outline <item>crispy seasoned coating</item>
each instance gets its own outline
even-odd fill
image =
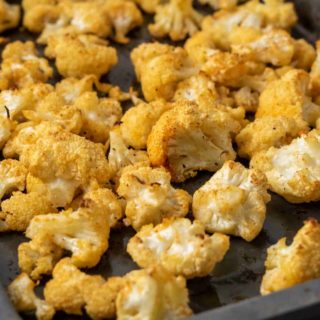
[[[265,263],[266,271],[263,277],[260,290],[261,294],[264,295],[280,290],[285,289],[306,281],[318,278],[320,277],[320,245],[319,241],[320,235],[320,226],[317,220],[312,219],[304,222],[304,226],[298,231],[290,245],[286,245],[286,238],[282,238],[274,245],[269,248],[267,258]]]
[[[156,100],[150,103],[142,102],[128,110],[121,119],[121,124],[120,126],[121,134],[125,142],[130,146],[136,149],[146,149],[147,139],[150,133],[152,128],[163,113],[168,110],[172,107],[172,105],[162,100]]]
[[[199,2],[202,4],[207,4],[211,6],[212,8],[217,9],[231,9],[237,6],[238,0],[200,0]]]
[[[155,264],[159,264],[166,269],[175,275],[181,275],[188,279],[192,278],[205,276],[212,272],[218,262],[222,260],[229,248],[229,237],[218,233],[208,236],[205,232],[204,226],[200,221],[196,220],[192,223],[189,219],[181,218],[170,218],[164,220],[162,223],[154,227],[152,224],[144,226],[128,243],[127,250],[135,262],[142,268],[147,268]]]
[[[3,0],[1,0],[0,3],[0,32],[17,27],[19,23],[21,14],[19,5],[12,5]]]
[[[299,136],[303,133],[307,133],[309,129],[307,122],[301,121],[297,122],[295,119],[284,116],[275,117],[271,116],[264,116],[266,117],[258,118],[249,124],[237,135],[236,140],[238,147],[238,152],[239,156],[250,159],[253,155],[261,151],[267,150],[271,147],[275,147],[278,148],[284,145],[290,144],[293,139]]]
[[[259,102],[259,106],[256,113],[256,118],[259,118],[267,116],[285,116],[294,118],[298,121],[304,120],[308,122],[311,126],[315,126],[316,121],[320,116],[320,106],[312,103],[311,98],[307,96],[309,81],[309,75],[303,70],[294,69],[286,73],[278,80],[269,83],[260,96]]]
[[[25,231],[33,217],[37,215],[51,213],[55,213],[56,209],[52,207],[50,201],[44,196],[34,192],[25,194],[21,192],[14,192],[10,198],[6,200],[1,203],[1,207],[0,218],[3,222],[6,228],[4,230],[0,227],[0,231]]]
[[[316,59],[313,64],[312,67],[310,74],[311,84],[310,82],[311,94],[315,97],[316,97],[320,95],[320,39],[316,44],[317,51],[317,55]]]
[[[48,45],[45,50],[45,55],[50,58],[55,58],[57,68],[60,74],[65,77],[72,77],[81,78],[87,75],[91,74],[95,75],[99,78],[110,70],[112,66],[117,63],[117,54],[115,49],[107,46],[108,43],[104,40],[92,35],[61,34],[63,35],[50,36],[48,40]]]
[[[195,193],[193,199],[193,213],[195,218],[203,222],[207,231],[212,232],[219,232],[239,236],[248,241],[252,241],[260,232],[264,223],[266,212],[266,203],[270,201],[271,197],[267,192],[267,180],[264,174],[258,170],[247,169],[239,163],[232,161],[227,161],[219,171],[207,182],[199,189]]]
[[[10,299],[15,307],[19,312],[26,312],[35,311],[35,313],[37,320],[51,320],[55,314],[55,310],[52,305],[41,299],[36,296],[34,289],[36,285],[29,277],[26,273],[22,273],[14,279],[11,283],[8,288],[8,292]]]
[[[186,287],[186,280],[180,276],[176,277],[164,269],[159,267],[133,271],[125,276],[125,284],[119,293],[116,301],[117,319],[122,320],[152,319],[156,320],[167,319],[180,319],[192,315],[192,311],[188,305],[188,291]]]
[[[149,101],[160,99],[164,99],[168,101],[173,97],[178,83],[196,73],[196,70],[188,56],[187,52],[182,47],[174,47],[167,45],[163,45],[156,43],[151,43],[147,44],[143,44],[132,51],[131,56],[135,69],[137,77],[141,84],[143,93],[146,100]]]
[[[231,137],[240,131],[241,127],[240,123],[227,112],[217,109],[199,107],[196,103],[186,102],[178,102],[174,108],[164,113],[152,129],[151,133],[148,138],[148,153],[150,161],[153,166],[163,166],[168,169],[174,182],[182,182],[191,177],[195,176],[199,170],[216,171],[222,166],[225,160],[231,159],[235,159],[236,154],[232,147],[232,142]]]
[[[317,55],[314,47],[304,39],[298,39],[300,40],[295,40],[295,50],[292,62],[292,65],[296,68],[300,69],[304,69],[307,71],[309,71],[316,59]]]
[[[98,320],[99,319],[114,318],[116,314],[116,309],[115,305],[116,299],[118,293],[124,285],[124,280],[119,277],[111,277],[106,281],[100,276],[92,276],[80,271],[72,262],[70,258],[64,258],[55,267],[52,274],[53,278],[46,285],[44,291],[45,300],[57,310],[61,310],[69,314],[83,315],[82,310],[85,309],[90,318]]]
[[[272,147],[267,150],[254,155],[250,163],[251,168],[260,169],[267,177],[272,191],[282,196],[288,201],[292,203],[302,203],[320,200],[320,191],[319,187],[320,183],[319,157],[320,153],[320,132],[317,130],[312,130],[307,134],[295,139],[288,145],[277,148]]]
[[[203,17],[200,13],[195,10],[192,5],[192,0],[170,0],[169,3],[157,6],[154,20],[154,24],[149,25],[149,30],[152,35],[156,37],[163,38],[161,37],[169,36],[173,41],[177,41],[185,39],[188,35],[192,35],[199,30]]]
[[[119,182],[117,193],[126,200],[126,205],[125,212],[126,216],[125,223],[132,226],[135,230],[139,230],[142,226],[150,223],[157,224],[161,223],[163,218],[172,216],[177,217],[182,217],[186,216],[189,210],[189,205],[191,201],[190,195],[184,190],[173,188],[170,183],[171,177],[169,173],[163,168],[152,168],[145,166],[129,166],[124,169]]]
[[[80,268],[93,267],[98,263],[101,257],[108,247],[109,230],[108,213],[96,206],[89,206],[87,207],[82,207],[74,211],[70,209],[63,211],[58,214],[37,215],[31,221],[26,231],[26,236],[32,240],[21,244],[18,249],[19,259],[19,265],[21,269],[29,274],[35,279],[39,278],[44,273],[51,273],[56,257],[60,258],[61,249],[71,251],[71,259],[73,264]],[[39,270],[38,266],[43,255],[42,252],[47,247],[51,249],[45,253],[48,259],[50,259],[51,263],[46,270]],[[46,240],[43,244],[44,237]]]

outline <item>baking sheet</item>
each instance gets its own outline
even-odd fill
[[[207,277],[188,281],[191,308],[197,313],[227,305],[259,295],[259,288],[264,268],[264,262],[266,255],[266,249],[280,238],[286,236],[290,240],[308,217],[314,217],[320,220],[319,203],[300,205],[293,205],[286,202],[281,198],[272,193],[272,201],[268,204],[266,221],[262,233],[250,244],[238,238],[231,238],[231,248],[222,263],[218,265],[214,272]],[[112,231],[110,241],[110,247],[97,267],[86,271],[91,274],[100,274],[106,277],[113,275],[123,275],[137,267],[126,252],[126,244],[134,232],[131,228],[127,228],[119,231]],[[119,64],[103,79],[126,90],[132,85],[137,86],[132,65],[129,58],[130,52],[134,47],[143,42],[152,40],[145,26],[131,33],[132,42],[127,46],[112,44],[118,49],[119,59]],[[20,234],[13,233],[9,234],[0,234],[0,280],[5,287],[19,272],[17,265],[17,248],[20,243],[27,240]],[[294,36],[306,38],[310,41],[315,41],[320,29],[319,22],[320,0],[301,0],[296,2],[302,21],[294,30]],[[179,186],[192,193],[210,178],[212,174],[203,172],[196,177]],[[19,39],[24,40],[35,39],[34,35],[21,30],[16,30],[6,33],[13,40]],[[68,316],[60,313],[54,319],[87,319],[84,317]],[[56,74],[52,82],[59,81],[60,77]],[[23,316],[24,319],[33,319],[33,316]],[[2,317],[0,312],[0,320],[8,320]],[[152,17],[146,17],[149,22]],[[125,110],[130,106],[126,105]],[[41,294],[41,287],[38,292]]]

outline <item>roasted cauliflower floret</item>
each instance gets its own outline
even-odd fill
[[[171,177],[169,173],[163,168],[157,168],[153,169],[145,166],[131,166],[124,169],[119,182],[117,193],[126,200],[126,205],[125,212],[126,216],[125,223],[132,226],[134,229],[138,230],[144,225],[152,223],[157,224],[161,223],[163,218],[172,216],[177,217],[182,217],[186,216],[189,210],[189,205],[191,201],[190,195],[184,190],[173,188],[170,183]]]
[[[260,94],[256,91],[252,90],[249,86],[245,86],[240,89],[234,92],[233,94],[234,100],[236,105],[242,107],[248,112],[255,112],[258,107]]]
[[[146,103],[142,102],[128,110],[121,119],[121,123],[120,127],[122,136],[126,143],[130,146],[136,149],[145,149],[147,144],[147,139],[150,133],[152,128],[163,113],[171,108],[171,104],[167,103],[162,100],[158,100],[150,103]]]
[[[320,226],[317,220],[310,220],[305,222],[303,227],[298,231],[290,245],[286,245],[286,238],[282,238],[274,245],[269,248],[267,258],[265,263],[266,271],[263,277],[260,292],[264,295],[280,290],[285,289],[306,281],[318,278],[320,277],[320,245],[319,241],[320,235]]]
[[[57,247],[71,252],[72,263],[78,267],[82,268],[95,266],[99,261],[101,257],[108,247],[109,230],[108,213],[94,205],[88,208],[82,207],[74,211],[70,209],[63,211],[58,214],[37,215],[31,221],[26,231],[26,235],[32,241],[21,244],[18,249],[20,268],[35,278],[39,275],[37,266],[42,254],[38,253],[43,249],[38,247],[38,245],[44,237],[48,243],[41,244],[41,246]],[[55,261],[54,256],[57,251],[53,249],[48,253],[48,257]],[[25,261],[29,261],[28,266],[28,268],[25,267]],[[45,273],[51,273],[52,269],[48,269]]]
[[[168,101],[173,97],[178,83],[183,80],[196,73],[196,70],[188,56],[187,52],[183,48],[177,47],[173,47],[166,45],[160,45],[156,43],[154,44],[144,44],[133,50],[131,55],[133,63],[135,67],[137,77],[141,84],[143,93],[146,100],[149,101],[160,99],[164,99]]]
[[[70,258],[64,258],[55,267],[52,274],[53,278],[46,285],[44,291],[44,295],[47,302],[57,310],[61,310],[69,314],[73,314],[82,315],[82,310],[85,309],[89,316],[93,319],[115,318],[116,312],[115,302],[118,293],[124,285],[124,280],[119,277],[110,277],[107,282],[100,276],[91,276],[84,273],[77,269]]]
[[[3,221],[5,228],[0,228],[0,231],[25,231],[33,217],[37,215],[57,212],[55,208],[53,208],[51,204],[47,198],[34,192],[26,194],[19,192],[14,192],[12,196],[8,199],[2,202],[1,205],[0,219]]]
[[[314,47],[304,39],[298,39],[300,40],[295,40],[295,50],[293,58],[292,65],[296,68],[300,69],[304,69],[307,71],[309,71],[315,61],[317,56]]]
[[[156,10],[157,6],[161,3],[165,3],[167,1],[165,0],[130,0],[138,4],[145,12],[150,13],[154,13]]]
[[[266,212],[266,203],[270,201],[271,197],[267,192],[267,180],[264,174],[257,170],[247,169],[239,163],[232,161],[227,161],[223,166],[211,179],[195,192],[193,199],[193,213],[195,218],[203,222],[207,231],[212,232],[219,232],[239,236],[248,241],[253,240],[260,232],[264,223]]]
[[[6,2],[7,1],[1,0],[0,3],[0,32],[17,27],[19,23],[21,14],[20,11],[20,6],[16,5],[11,5]]]
[[[186,287],[186,280],[180,276],[176,277],[167,271],[159,267],[155,267],[144,270],[139,270],[133,271],[125,276],[125,284],[118,294],[116,302],[117,318],[130,320],[139,319],[152,319],[156,320],[167,319],[179,319],[190,316],[192,312],[188,305],[188,291]]]
[[[317,55],[316,59],[313,64],[312,67],[310,74],[311,82],[310,84],[311,90],[312,95],[315,96],[315,97],[320,95],[320,40],[316,42],[317,50]]]
[[[171,174],[173,182],[182,182],[191,177],[195,176],[198,170],[216,171],[223,165],[224,161],[231,159],[235,159],[236,154],[232,147],[232,135],[238,133],[241,128],[240,123],[236,120],[227,112],[216,109],[200,107],[196,104],[189,102],[180,102],[172,109],[164,113],[152,129],[151,133],[148,138],[148,153],[150,161],[153,166],[163,166],[167,168]]]
[[[294,203],[300,203],[320,200],[320,188],[319,190],[320,180],[319,159],[320,153],[320,132],[317,130],[313,130],[307,134],[293,140],[290,145],[284,146],[277,148],[272,147],[267,150],[254,155],[249,165],[253,168],[259,169],[264,172],[267,177],[272,190],[283,197],[288,201]]]
[[[96,75],[99,78],[110,70],[111,67],[117,63],[117,54],[115,49],[107,46],[107,42],[104,40],[92,35],[82,35],[67,34],[63,35],[51,36],[48,40],[48,45],[45,51],[47,57],[56,59],[56,65],[60,74],[65,77],[72,77],[81,78],[87,75],[92,74]]]
[[[200,0],[199,2],[202,4],[207,4],[211,6],[212,8],[217,9],[230,9],[236,7],[238,0]]]
[[[2,53],[1,76],[7,80],[7,88],[21,88],[39,82],[45,82],[53,75],[53,71],[48,62],[45,58],[40,58],[33,42],[29,41],[26,42],[17,41],[7,44]]]
[[[111,129],[120,119],[122,115],[122,109],[120,103],[116,100],[108,98],[103,98],[99,99],[96,92],[84,92],[75,102],[75,106],[81,111],[83,122],[80,134],[90,140],[94,142],[101,143],[105,143],[109,137],[109,133]]]
[[[260,118],[266,116],[285,116],[294,118],[298,121],[304,120],[308,122],[311,126],[315,126],[317,120],[320,116],[320,106],[313,103],[307,94],[309,83],[309,76],[304,70],[291,70],[283,75],[280,79],[269,83],[260,96],[259,102],[259,106],[256,113],[256,118]]]
[[[189,219],[181,218],[176,219],[167,219],[157,226],[149,225],[144,226],[128,243],[127,250],[133,259],[140,267],[145,268],[149,267],[157,263],[175,275],[181,275],[187,278],[191,278],[205,276],[212,272],[216,264],[222,260],[229,248],[229,237],[221,234],[215,234],[211,236],[206,235],[204,228],[201,222],[196,220],[192,223]]]
[[[307,133],[309,129],[307,123],[303,121],[297,122],[295,119],[284,116],[275,117],[269,116],[259,118],[249,124],[237,135],[236,140],[238,147],[238,155],[245,158],[250,158],[255,154],[261,151],[267,150],[271,147],[275,147],[278,148],[284,145],[290,144],[292,140],[303,133]]]
[[[154,24],[149,25],[149,30],[153,36],[158,37],[164,37],[168,35],[173,41],[184,40],[188,35],[192,35],[199,30],[203,17],[202,15],[195,10],[192,6],[192,0],[170,0],[169,3],[157,6],[156,11]]]
[[[26,312],[35,311],[36,316],[37,320],[51,320],[55,313],[54,307],[47,302],[38,298],[35,294],[34,289],[36,285],[29,277],[26,273],[22,273],[12,281],[8,288],[8,292],[11,300],[16,309],[20,312]]]
[[[9,139],[11,135],[11,134],[14,130],[15,126],[14,122],[9,119],[8,117],[0,115],[0,148],[1,150]]]

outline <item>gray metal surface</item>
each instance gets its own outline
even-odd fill
[[[272,200],[268,205],[266,222],[262,232],[255,240],[249,243],[237,238],[231,238],[231,248],[222,263],[218,265],[214,272],[207,277],[188,281],[188,287],[190,292],[191,306],[195,313],[203,312],[214,309],[213,313],[202,313],[198,319],[217,319],[222,320],[229,319],[236,320],[285,319],[289,320],[300,319],[308,319],[306,315],[320,319],[317,312],[320,308],[313,305],[316,300],[320,301],[319,290],[319,282],[310,283],[264,298],[258,297],[261,277],[264,271],[264,262],[267,248],[281,237],[286,236],[290,242],[292,237],[308,217],[314,217],[320,219],[320,203],[301,205],[291,205],[276,195],[272,195]],[[135,233],[130,228],[117,231],[113,231],[111,236],[110,247],[98,266],[87,271],[92,274],[100,274],[106,277],[113,275],[122,275],[137,267],[125,251],[127,240]],[[129,46],[116,45],[119,56],[119,64],[104,79],[119,86],[126,90],[132,85],[136,85],[133,68],[129,58],[130,50],[142,42],[152,40],[145,27],[132,32],[133,39]],[[21,242],[26,240],[22,234],[0,234],[0,280],[5,287],[19,272],[17,264],[17,247]],[[295,35],[307,38],[312,42],[316,38],[315,33],[310,31],[310,25],[314,30],[315,26],[319,26],[319,20],[311,23],[311,16],[315,16],[316,7],[320,7],[320,0],[299,0],[299,12],[303,18],[302,22],[295,30]],[[210,173],[200,173],[197,177],[188,181],[180,186],[192,193],[211,177]],[[8,302],[0,287],[0,320],[12,320],[16,319]],[[13,39],[34,39],[34,35],[24,32],[14,32],[7,33]],[[56,319],[78,319],[80,318],[59,314]],[[295,311],[303,309],[308,306],[308,312],[302,317]],[[23,319],[33,319],[32,316],[23,315]],[[56,76],[53,82],[59,80],[59,76]],[[252,300],[245,300],[253,297],[257,297]],[[301,300],[296,299],[300,294]],[[312,3],[311,7],[306,4]]]

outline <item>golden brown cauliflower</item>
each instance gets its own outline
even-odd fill
[[[305,71],[295,69],[286,73],[278,80],[269,83],[261,95],[259,101],[259,106],[256,113],[256,118],[259,118],[267,116],[285,116],[294,118],[298,121],[304,120],[308,122],[311,126],[315,126],[317,120],[320,116],[320,106],[312,103],[311,98],[307,96],[309,81],[309,76]]]
[[[202,4],[207,4],[211,6],[212,8],[217,9],[231,9],[237,6],[238,0],[200,0],[199,2]]]
[[[8,288],[8,292],[10,299],[15,307],[19,312],[31,312],[35,311],[36,316],[37,320],[51,320],[55,313],[54,307],[45,301],[37,297],[34,291],[36,285],[29,277],[26,273],[22,273],[14,279],[11,283]]]
[[[315,97],[320,95],[320,40],[316,42],[317,51],[317,55],[316,59],[313,64],[312,67],[310,74],[310,78],[311,80],[310,84],[311,90],[312,95],[315,96]]]
[[[52,273],[53,279],[46,284],[44,291],[44,295],[47,302],[57,310],[61,310],[69,314],[83,315],[83,308],[92,319],[99,319],[114,318],[116,314],[116,309],[115,305],[116,299],[118,293],[124,285],[124,280],[119,277],[111,277],[106,281],[100,276],[94,276],[88,275],[80,271],[72,262],[70,258],[64,258],[55,267]]]
[[[320,201],[320,172],[318,163],[320,152],[320,130],[313,130],[307,134],[295,139],[288,145],[277,148],[272,147],[267,150],[254,155],[249,165],[264,172],[268,179],[272,191],[280,195],[290,202],[297,203],[316,201]]]
[[[152,128],[157,121],[163,113],[171,108],[171,104],[166,102],[162,100],[157,100],[150,103],[142,102],[128,110],[121,119],[121,124],[120,126],[121,134],[125,142],[130,146],[136,149],[146,149],[147,139],[150,133]]]
[[[301,121],[297,122],[295,119],[284,116],[275,117],[271,116],[264,116],[266,117],[258,118],[249,124],[237,135],[236,140],[238,147],[238,153],[240,157],[249,158],[249,159],[255,154],[261,151],[267,150],[271,147],[275,147],[278,148],[284,145],[290,144],[293,139],[299,136],[303,133],[307,133],[309,130],[307,122]]]
[[[110,70],[111,67],[117,63],[117,54],[115,49],[107,46],[108,43],[104,40],[92,35],[63,34],[49,37],[48,41],[48,45],[45,51],[45,55],[50,58],[55,58],[57,68],[60,74],[65,77],[72,77],[81,78],[87,75],[92,74],[96,75],[99,78]]]
[[[1,0],[0,3],[0,32],[17,27],[19,24],[21,14],[19,5],[12,5],[3,0]]]
[[[315,61],[317,56],[315,48],[309,43],[306,40],[302,39],[298,39],[300,40],[295,40],[295,50],[292,62],[292,65],[296,68],[300,69],[304,69],[307,71],[309,71]]]
[[[34,192],[25,194],[21,192],[14,192],[10,198],[2,202],[1,205],[0,219],[2,220],[2,225],[3,225],[0,229],[0,231],[25,231],[33,217],[37,215],[51,213],[55,213],[56,209],[52,207],[52,206],[48,199],[42,195]]]
[[[202,15],[195,10],[192,6],[192,0],[170,0],[169,3],[157,6],[154,20],[154,24],[149,25],[149,30],[152,35],[156,37],[164,37],[168,35],[173,41],[177,41],[185,39],[188,35],[192,35],[199,30],[203,17]]]
[[[166,219],[160,224],[154,227],[152,224],[144,226],[128,243],[127,250],[133,259],[140,267],[145,268],[149,267],[155,264],[159,264],[170,272],[176,275],[180,275],[189,278],[200,277],[208,275],[214,269],[216,264],[222,260],[229,248],[229,237],[218,233],[208,236],[205,232],[204,226],[201,222],[196,220],[192,223],[189,219],[182,218],[172,219]]]
[[[176,277],[159,266],[147,269],[132,271],[124,277],[125,283],[124,287],[120,291],[116,299],[117,319],[122,320],[152,319],[156,320],[167,319],[180,319],[192,315],[192,311],[188,305],[188,291],[186,287],[186,280],[180,276]]]
[[[183,48],[155,43],[149,43],[147,44],[143,44],[133,50],[131,56],[135,69],[137,77],[141,84],[143,93],[146,100],[149,101],[160,99],[164,99],[168,101],[173,98],[177,85],[181,81],[196,73],[196,70],[188,56],[187,52]]]
[[[267,192],[267,180],[264,174],[257,170],[247,169],[239,163],[232,161],[227,161],[219,171],[207,182],[199,189],[195,193],[193,199],[193,213],[195,218],[203,222],[207,231],[212,232],[220,232],[241,237],[247,241],[252,241],[260,232],[264,223],[266,212],[266,203],[270,201],[271,197]]]
[[[30,41],[24,42],[16,41],[6,45],[2,53],[1,75],[7,82],[6,87],[0,89],[15,88],[21,88],[39,82],[45,82],[53,75],[53,71],[48,62],[45,58],[39,58],[39,55],[34,43]]]
[[[0,115],[0,148],[1,150],[9,139],[11,135],[15,128],[15,123],[12,121],[6,116],[4,116]],[[0,95],[1,97],[1,92]]]
[[[280,290],[285,289],[306,281],[318,278],[320,277],[320,245],[319,241],[320,237],[320,223],[316,220],[312,219],[305,222],[303,227],[298,231],[290,245],[286,245],[286,238],[282,238],[274,245],[269,248],[267,258],[265,263],[266,271],[263,277],[260,292],[264,295]]]
[[[153,166],[164,166],[170,171],[173,181],[178,182],[182,182],[191,177],[195,176],[199,170],[217,171],[223,164],[225,160],[235,159],[236,154],[232,147],[232,135],[238,133],[241,128],[240,123],[236,120],[227,112],[217,109],[207,108],[201,107],[196,104],[189,102],[178,102],[174,108],[164,113],[153,127],[147,143],[149,159]]]
[[[117,193],[126,200],[126,205],[125,212],[126,216],[125,223],[132,226],[135,230],[139,230],[142,226],[150,223],[157,224],[161,223],[163,218],[172,216],[177,217],[182,217],[186,216],[189,210],[189,205],[191,201],[190,195],[184,190],[173,188],[170,183],[171,177],[169,173],[163,168],[152,168],[144,166],[129,166],[124,169],[119,182]]]
[[[81,207],[74,211],[70,209],[63,211],[58,214],[37,215],[31,221],[26,231],[26,235],[31,241],[23,243],[18,247],[19,264],[20,268],[36,279],[43,273],[51,273],[54,263],[49,266],[47,270],[42,270],[38,268],[42,258],[42,250],[47,247],[52,249],[47,253],[49,259],[54,262],[55,255],[59,256],[60,252],[60,248],[66,250],[71,251],[71,259],[73,264],[80,268],[89,267],[94,267],[99,261],[101,257],[108,247],[109,230],[110,232],[108,213],[97,206]],[[42,244],[43,238],[47,240]],[[57,251],[54,247],[58,247]]]

